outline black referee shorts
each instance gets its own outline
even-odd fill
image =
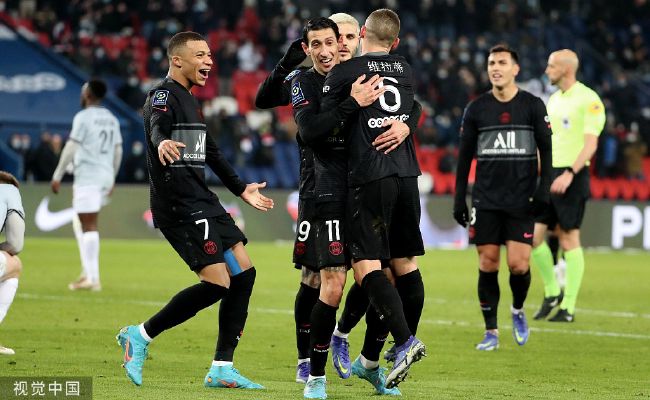
[[[236,225],[230,214],[224,214],[219,216],[197,219],[194,223],[182,224],[170,227],[160,228],[162,233],[171,245],[193,272],[198,272],[208,265],[225,262],[224,252],[239,242],[246,244],[248,240]]]
[[[401,178],[395,177],[386,177],[349,190],[348,199],[346,231],[350,256],[354,259],[383,260],[395,258],[419,256],[424,254],[424,248],[419,225],[421,211],[416,177]]]
[[[586,203],[590,195],[590,178],[588,168],[584,167],[579,173],[575,175],[573,180],[566,192],[562,195],[551,194],[550,205],[543,214],[536,218],[536,222],[547,225],[549,229],[553,230],[558,224],[562,230],[567,231],[574,229],[579,229],[583,220],[585,211]],[[554,168],[554,178],[558,176],[564,172],[564,168]]]
[[[471,244],[480,245],[493,244],[498,245],[505,244],[506,241],[514,241],[532,245],[534,230],[534,218],[528,209],[518,210],[487,210],[472,208],[470,215],[469,240]]]

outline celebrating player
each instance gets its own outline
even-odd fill
[[[497,311],[500,295],[498,276],[500,257],[500,245],[505,244],[513,299],[511,309],[513,324],[513,335],[518,345],[525,345],[529,336],[529,330],[523,307],[530,284],[530,271],[529,262],[535,217],[548,202],[551,170],[551,134],[543,101],[516,86],[515,79],[520,69],[517,53],[506,45],[496,45],[489,50],[487,70],[493,88],[467,105],[462,123],[453,215],[456,221],[463,226],[470,225],[469,232],[470,242],[476,244],[479,258],[478,296],[485,324],[484,339],[476,346],[477,350],[488,351],[497,349],[499,345]],[[467,180],[473,156],[477,158],[476,177],[472,195],[472,207],[469,213],[466,203]],[[538,186],[538,151],[541,162],[541,179]]]
[[[167,49],[170,67],[167,77],[149,92],[144,108],[144,119],[147,142],[147,162],[150,179],[150,199],[154,222],[175,250],[201,281],[177,293],[166,306],[144,323],[123,328],[116,337],[124,352],[124,359],[127,376],[137,385],[142,385],[142,370],[150,342],[161,333],[191,318],[199,311],[221,300],[219,315],[219,336],[213,363],[204,380],[206,387],[258,389],[264,388],[240,374],[233,366],[233,354],[245,325],[256,272],[244,247],[248,241],[221,205],[217,196],[209,190],[205,180],[204,170],[206,164],[215,172],[230,191],[258,210],[265,211],[273,207],[273,201],[258,192],[266,183],[243,184],[208,133],[197,101],[190,91],[193,85],[204,86],[213,64],[208,44],[202,36],[193,32],[182,32],[172,36]]]

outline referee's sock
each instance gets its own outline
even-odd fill
[[[361,287],[355,282],[350,288],[346,296],[344,308],[342,314],[337,323],[337,331],[343,334],[349,334],[353,328],[357,325],[365,313],[370,303],[367,295]]]
[[[223,299],[220,305],[219,316],[219,332],[214,361],[233,361],[234,351],[243,333],[244,327],[247,319],[249,302],[256,276],[256,271],[254,267],[251,268],[231,277],[230,280],[230,287],[228,293]]]
[[[494,272],[486,272],[479,270],[478,287],[478,294],[481,310],[484,318],[486,331],[487,330],[497,329],[497,312],[500,295],[500,290],[498,280],[498,271]]]
[[[551,250],[546,242],[542,242],[539,246],[533,249],[531,253],[531,258],[534,264],[539,270],[544,286],[545,297],[554,297],[559,295],[561,290],[555,276],[553,258]]]
[[[363,279],[362,287],[367,294],[371,304],[375,309],[380,319],[386,323],[395,341],[395,345],[398,347],[402,345],[408,340],[411,335],[404,313],[403,306],[397,291],[392,285],[384,273],[380,270],[370,271]]]
[[[294,312],[296,331],[296,340],[298,355],[298,359],[308,359],[309,357],[311,322],[311,316],[312,310],[318,299],[319,295],[319,290],[311,287],[301,282],[295,301]]]
[[[311,328],[310,355],[310,376],[325,376],[325,366],[327,361],[331,338],[332,333],[335,327],[336,321],[336,315],[337,307],[333,307],[325,303],[319,299],[314,306],[312,311],[311,318],[312,323]]]
[[[513,301],[512,305],[514,309],[520,310],[523,308],[528,292],[531,282],[530,269],[524,274],[518,274],[518,275],[511,273],[509,278],[509,282],[513,297]]]
[[[425,295],[422,277],[418,268],[416,270],[401,276],[397,276],[395,279],[395,285],[403,304],[404,313],[409,329],[414,336],[416,335],[419,322],[424,304],[424,299]]]
[[[572,316],[575,312],[575,307],[582,280],[584,273],[584,255],[582,247],[578,247],[569,251],[565,251],[564,255],[567,266],[566,269],[566,282],[564,298],[559,308],[566,309]]]
[[[199,311],[217,302],[221,299],[228,293],[228,289],[222,286],[208,282],[203,281],[192,286],[186,288],[179,292],[157,313],[144,323],[144,328],[149,337],[153,339],[162,332],[182,323],[194,316]]]
[[[366,316],[366,324],[367,326],[361,354],[368,361],[375,362],[379,361],[380,354],[389,333],[388,327],[380,319],[374,308],[370,307],[367,311]]]

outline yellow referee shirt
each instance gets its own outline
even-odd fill
[[[584,134],[591,134],[599,136],[604,127],[606,118],[604,105],[597,93],[577,80],[565,93],[559,90],[550,96],[547,106],[548,116],[550,120],[552,132],[552,159],[554,168],[571,167],[584,145]],[[589,166],[589,161],[585,164]]]

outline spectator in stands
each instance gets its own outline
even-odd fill
[[[239,69],[244,72],[253,72],[257,71],[262,61],[262,56],[251,39],[247,38],[239,47],[237,51],[237,55],[239,63]]]
[[[596,173],[599,178],[609,178],[613,177],[617,174],[618,170],[619,139],[615,133],[613,126],[613,123],[608,123],[606,129],[599,139],[598,152],[596,156]]]
[[[123,165],[124,177],[125,182],[134,183],[138,183],[147,182],[148,177],[147,172],[146,159],[144,153],[144,144],[140,141],[134,141],[130,153],[126,158]]]
[[[217,63],[218,67],[217,70],[219,90],[219,94],[222,96],[232,96],[232,77],[238,66],[238,54],[236,41],[231,40],[226,40],[222,45],[217,54]]]
[[[61,136],[57,134],[51,134],[47,130],[41,134],[41,140],[34,152],[31,165],[35,181],[49,181],[56,167],[61,149]]]
[[[126,82],[123,86],[118,89],[117,93],[118,97],[131,107],[141,113],[144,101],[146,96],[139,86],[140,81],[136,74],[131,74]]]
[[[628,180],[645,180],[642,167],[642,159],[647,153],[647,145],[641,141],[638,128],[638,123],[634,122],[630,125],[630,130],[627,135],[623,153],[625,157],[625,175]]]

